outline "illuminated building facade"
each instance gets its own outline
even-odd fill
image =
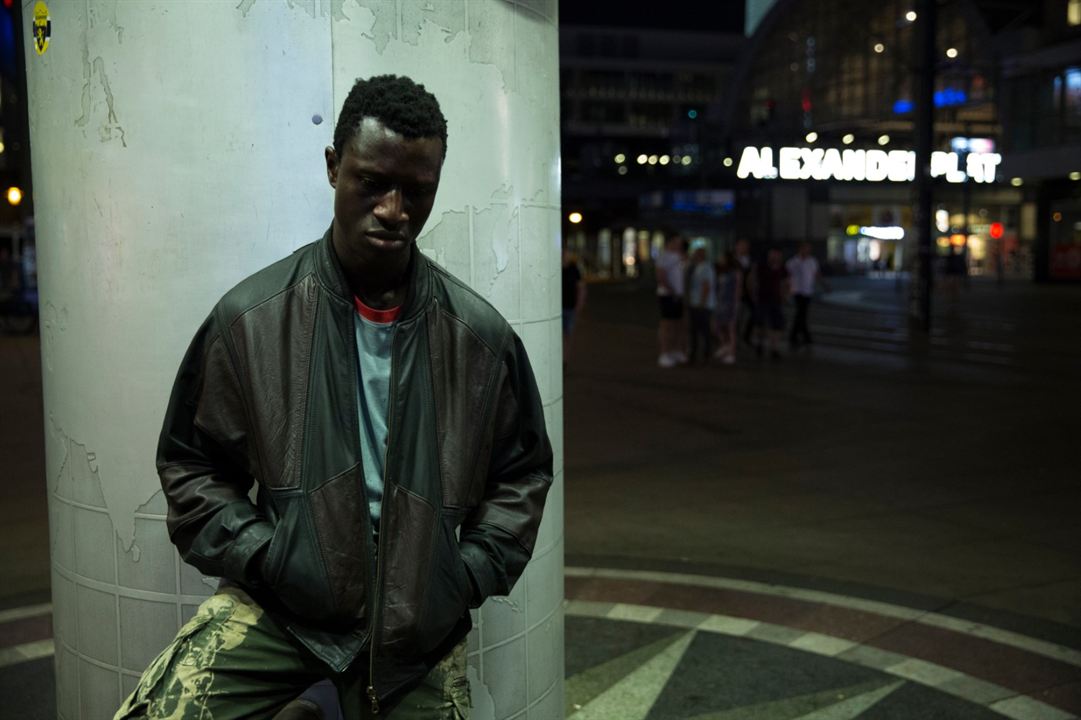
[[[915,52],[917,13],[909,0],[868,3],[857,0],[777,0],[759,22],[736,71],[712,154],[703,156],[710,183],[735,188],[735,235],[749,237],[762,249],[769,244],[788,248],[805,239],[815,243],[815,251],[835,272],[908,270],[915,256],[913,217],[915,161]],[[1079,170],[1076,103],[1081,102],[1081,70],[1076,69],[1077,33],[1069,30],[1041,35],[1039,29],[1024,33],[1028,45],[1017,43],[1016,27],[1063,26],[1073,1],[1037,3],[954,0],[938,5],[932,172],[934,177],[938,255],[964,254],[970,273],[1042,278],[1047,267],[1046,201],[1040,184],[1077,188],[1069,172]],[[1055,138],[1058,161],[1039,172],[1037,159],[1025,163],[1021,134],[1026,133],[1033,143]],[[1032,47],[1025,59],[1051,66],[1025,75],[1005,50]],[[1073,38],[1047,60],[1047,39],[1061,40]],[[1035,99],[1043,97],[1059,113],[1050,120]],[[860,231],[864,228],[893,228],[874,237]],[[1072,206],[1058,208],[1064,219]]]
[[[735,64],[745,41],[738,27],[731,32],[695,32],[583,25],[561,26],[561,105],[564,236],[589,275],[604,277],[634,277],[667,232],[678,231],[690,236],[719,234],[733,211],[732,190],[703,190],[704,129],[718,121]]]

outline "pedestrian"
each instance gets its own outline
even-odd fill
[[[741,237],[737,242],[735,248],[735,255],[741,277],[740,282],[741,291],[740,296],[742,310],[741,314],[745,319],[745,324],[741,336],[745,344],[751,345],[757,316],[754,294],[752,290],[753,284],[752,272],[754,265],[751,253],[749,240]]]
[[[961,248],[951,245],[948,254],[945,259],[944,267],[945,280],[944,284],[949,298],[952,302],[957,302],[963,281],[967,275],[967,267],[965,255]]]
[[[736,256],[729,251],[718,265],[717,278],[715,321],[719,343],[719,347],[715,356],[725,364],[735,364],[737,348],[739,340],[737,331],[741,300],[743,293],[743,275]]]
[[[15,294],[19,289],[19,277],[18,266],[12,256],[11,250],[6,246],[0,246],[0,300],[3,300]]]
[[[817,285],[822,282],[819,263],[811,253],[811,243],[802,242],[797,254],[788,260],[785,267],[789,275],[792,295],[795,306],[795,314],[789,336],[789,345],[793,351],[802,344],[809,345],[813,342],[808,323],[809,309]]]
[[[657,257],[656,264],[657,295],[660,314],[658,333],[659,350],[658,365],[663,368],[671,368],[687,361],[687,357],[680,344],[681,329],[684,313],[684,263],[681,250],[682,238],[678,235],[672,235],[666,241],[664,247]]]
[[[157,466],[168,507],[167,528],[183,559],[222,584],[149,666],[115,716],[117,720],[172,717],[271,718],[311,685],[327,677],[336,685],[346,720],[469,717],[469,696],[465,662],[471,610],[491,596],[508,594],[531,556],[552,474],[552,451],[544,425],[542,403],[523,345],[508,323],[483,299],[420,252],[415,242],[433,207],[445,155],[447,125],[436,98],[409,78],[389,75],[358,80],[345,99],[324,164],[334,196],[333,222],[322,238],[242,281],[217,303],[190,345],[174,384],[158,445]]]
[[[688,362],[693,364],[697,360],[698,348],[702,348],[702,359],[707,365],[712,355],[712,316],[716,306],[715,271],[707,256],[707,242],[703,239],[697,239],[691,245],[691,266],[688,299],[690,318],[690,341]]]
[[[785,324],[783,307],[788,291],[788,273],[783,263],[783,256],[779,248],[773,248],[768,251],[766,261],[755,264],[754,281],[756,311],[758,315],[756,321],[758,336],[756,351],[760,358],[767,348],[771,359],[780,361],[780,344]]]
[[[587,295],[587,287],[579,267],[576,256],[568,247],[563,250],[562,269],[562,318],[563,340],[563,363],[566,370],[570,353],[573,333],[576,323],[585,307]]]

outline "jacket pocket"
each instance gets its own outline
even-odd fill
[[[320,623],[333,623],[345,619],[328,586],[326,570],[319,552],[308,509],[307,499],[302,493],[276,495],[274,501],[280,514],[263,563],[264,580],[276,598],[291,612],[299,618]]]
[[[439,521],[433,550],[429,584],[426,594],[424,611],[418,629],[419,650],[424,653],[429,653],[441,644],[456,626],[468,609],[472,593],[472,585],[462,558],[452,524],[444,517]]]
[[[388,496],[384,498],[383,511],[384,524],[380,531],[381,551],[384,555],[382,632],[381,639],[383,645],[391,654],[400,656],[413,654],[417,651],[416,636],[432,559],[433,533],[436,517],[435,508],[424,498],[393,484],[388,487]]]
[[[390,496],[384,505],[384,515],[391,523],[383,529],[386,547],[382,644],[388,653],[399,657],[424,655],[440,645],[466,612],[471,592],[470,582],[451,527],[427,499],[393,485]]]

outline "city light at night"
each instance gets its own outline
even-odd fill
[[[773,148],[748,147],[743,149],[736,175],[741,178],[753,177],[759,179],[863,181],[872,182],[911,182],[915,179],[916,153],[909,150],[863,150],[828,148],[781,147],[775,156]],[[959,183],[970,177],[977,183],[993,183],[1002,156],[997,153],[969,153],[964,156],[964,168],[961,167],[961,156],[954,152],[934,151],[931,156],[931,177],[944,177],[949,183]]]
[[[0,704],[21,720],[137,717],[165,704],[176,715],[296,718],[468,716],[481,720],[698,720],[709,718],[1081,719],[1081,39],[1081,0],[468,0],[256,1],[0,0],[0,364]]]

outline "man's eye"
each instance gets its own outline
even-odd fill
[[[378,189],[388,185],[386,179],[375,176],[367,175],[357,175],[357,183],[366,189]]]

